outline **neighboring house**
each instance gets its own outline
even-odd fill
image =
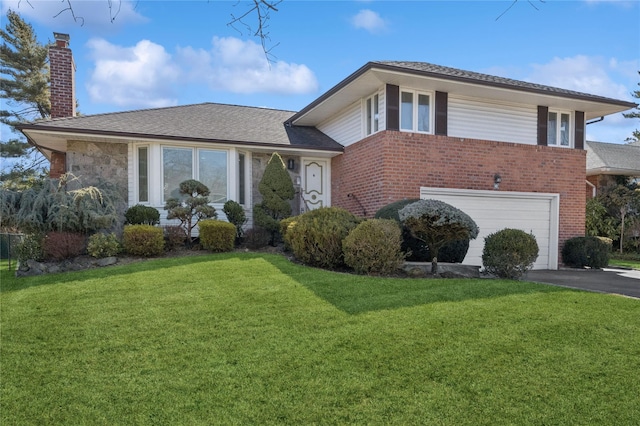
[[[586,121],[636,107],[634,103],[419,62],[369,62],[299,112],[216,104],[189,105],[73,118],[73,64],[67,36],[56,34],[56,46],[51,48],[52,103],[65,96],[67,111],[53,114],[54,119],[20,127],[29,140],[51,159],[52,176],[69,171],[90,182],[106,178],[120,185],[130,204],[144,203],[162,209],[165,199],[174,194],[180,181],[193,177],[210,186],[216,208],[229,198],[241,202],[251,217],[252,207],[261,199],[256,187],[272,151],[283,155],[300,196],[294,206],[296,212],[328,205],[344,207],[359,216],[372,217],[378,209],[391,202],[406,198],[438,198],[464,210],[480,225],[480,236],[472,243],[464,263],[479,264],[485,235],[505,227],[520,228],[535,235],[541,250],[535,268],[557,269],[560,249],[566,238],[584,234],[585,129]],[[57,87],[67,88],[59,96]]]
[[[586,141],[587,161],[587,199],[595,197],[599,191],[609,186],[616,184],[615,176],[625,176],[640,183],[640,142],[636,142],[631,144],[617,144]]]

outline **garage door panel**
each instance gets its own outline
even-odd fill
[[[481,259],[485,236],[505,228],[520,229],[535,236],[539,249],[539,255],[534,265],[534,269],[557,269],[557,236],[558,194],[523,193],[488,191],[460,190],[451,190],[439,188],[421,188],[420,199],[437,199],[452,205],[468,214],[478,225],[480,229],[478,237],[470,242],[469,250],[463,263],[467,264],[482,265]]]

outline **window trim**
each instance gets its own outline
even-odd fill
[[[380,125],[380,96],[379,92],[375,92],[375,93],[363,99],[363,118],[364,136],[366,137],[377,133],[381,130]]]
[[[550,143],[552,142],[548,135],[549,130],[547,130],[547,145],[552,147],[569,148],[573,148],[575,143],[574,137],[575,129],[575,121],[573,112],[564,110],[558,110],[549,108],[547,115],[547,129],[551,128],[550,127],[550,122],[549,118],[551,114],[556,114],[558,123],[557,128],[555,134],[555,143]],[[568,116],[568,128],[566,132],[568,136],[568,145],[562,145],[561,141],[562,125],[561,127],[562,119],[563,114],[564,115]]]
[[[146,144],[144,145],[135,145],[135,197],[136,203],[147,205],[151,203],[151,189],[150,182],[151,160],[151,146]],[[140,151],[142,149],[146,149],[146,186],[147,200],[141,200],[140,187],[141,189],[140,181],[141,177],[140,168],[140,162],[141,158]]]
[[[435,100],[435,96],[434,92],[411,89],[401,87],[399,91],[399,131],[424,134],[434,134],[435,116],[435,109],[434,104]],[[408,93],[412,95],[412,129],[403,128],[402,123],[402,117],[403,107],[402,96],[404,93]],[[429,110],[428,115],[428,131],[422,131],[418,130],[419,122],[419,102],[420,96],[427,96],[429,101],[428,106]]]

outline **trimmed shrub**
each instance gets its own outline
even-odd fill
[[[121,248],[116,236],[114,233],[107,234],[97,233],[90,236],[87,246],[87,252],[93,257],[98,258],[102,258],[114,256],[119,253]]]
[[[173,250],[179,248],[184,247],[186,243],[187,237],[185,230],[181,226],[174,225],[164,226],[163,229],[164,237],[167,250]]]
[[[375,219],[362,222],[353,229],[343,241],[344,263],[360,274],[390,274],[396,271],[403,263],[405,256],[401,250],[402,238],[400,225],[392,219]]]
[[[126,224],[136,225],[140,224],[151,225],[156,225],[160,223],[160,214],[158,210],[152,207],[138,204],[127,209],[126,213],[125,211]]]
[[[575,237],[566,241],[562,250],[562,259],[564,264],[571,267],[581,268],[585,267],[596,268],[602,268],[608,265],[613,245],[598,237],[587,236],[585,237]]]
[[[405,199],[388,204],[377,211],[374,217],[382,219],[393,219],[402,225],[402,251],[407,254],[406,260],[420,262],[430,262],[432,259],[428,246],[425,242],[413,236],[408,228],[401,224],[398,211],[410,204],[419,201],[419,199]],[[462,239],[446,243],[439,251],[437,257],[439,262],[452,263],[461,263],[464,259],[468,251],[469,245],[469,239]]]
[[[216,220],[202,220],[199,224],[199,237],[201,246],[205,249],[214,252],[224,252],[233,251],[235,244],[236,232],[236,228],[232,223]]]
[[[344,257],[342,249],[342,240],[361,222],[356,216],[344,209],[336,207],[324,207],[299,215],[294,227],[287,232],[289,242],[295,257],[302,262],[309,265],[332,269],[344,265]]]
[[[47,233],[44,239],[43,249],[45,259],[60,260],[72,258],[79,256],[85,252],[86,246],[86,235],[77,233],[61,231],[52,231]]]
[[[291,251],[291,246],[288,235],[288,232],[293,229],[297,221],[298,217],[297,216],[293,216],[284,219],[280,221],[280,232],[282,236],[285,250]]]
[[[156,227],[149,225],[125,225],[123,235],[123,247],[126,252],[132,255],[148,257],[163,254],[164,245],[163,232],[162,228]]]
[[[255,227],[246,231],[244,237],[244,245],[248,248],[254,250],[263,248],[268,245],[271,238],[271,232],[259,227]]]
[[[188,243],[192,244],[195,239],[192,235],[192,231],[198,224],[200,220],[217,218],[217,213],[214,207],[209,205],[209,201],[208,196],[210,192],[209,188],[204,184],[194,179],[189,179],[179,183],[179,192],[182,198],[169,198],[166,202],[164,209],[168,211],[167,216],[167,220],[178,219],[186,234]]]
[[[232,200],[229,200],[224,204],[223,209],[229,223],[233,224],[236,228],[236,234],[235,241],[237,244],[241,241],[243,234],[243,227],[247,220],[245,212],[243,207],[238,203]]]
[[[520,279],[533,265],[538,256],[539,248],[534,236],[518,229],[511,229],[507,228],[488,235],[485,239],[485,245],[483,250],[482,259],[484,266],[488,272],[496,275],[501,278],[514,279]]]
[[[18,262],[22,264],[29,260],[40,261],[44,259],[43,240],[44,238],[41,234],[35,233],[37,234],[27,234],[17,246],[16,252]]]

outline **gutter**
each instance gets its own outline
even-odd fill
[[[597,189],[596,186],[587,180],[585,180],[586,184],[592,187],[592,198],[595,198],[596,196]]]

